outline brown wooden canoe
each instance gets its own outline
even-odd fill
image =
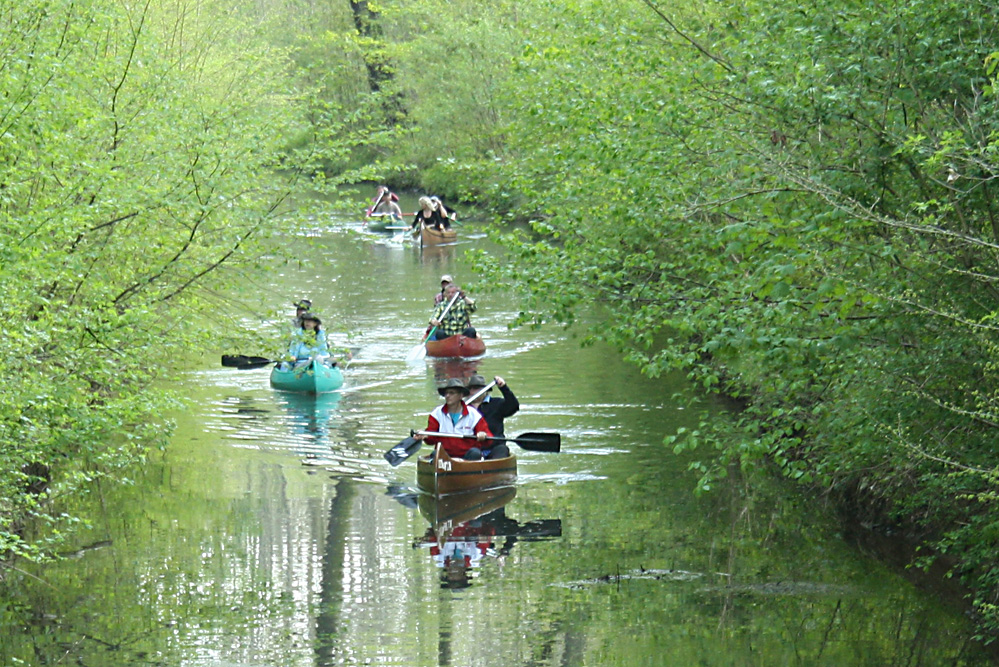
[[[446,358],[474,357],[483,355],[487,346],[481,338],[472,338],[459,334],[440,340],[428,340],[425,344],[426,354],[431,357]]]
[[[420,457],[417,461],[417,486],[423,492],[436,496],[493,488],[513,484],[517,476],[517,460],[514,454],[504,458],[473,461],[450,457],[438,442],[428,456]]]
[[[421,245],[435,245],[455,242],[457,238],[457,232],[454,228],[437,231],[438,230],[424,226],[421,227]]]

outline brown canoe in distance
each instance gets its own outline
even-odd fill
[[[517,476],[517,460],[514,454],[504,458],[473,461],[450,457],[439,443],[434,445],[432,453],[417,460],[417,485],[420,490],[434,496],[488,489],[513,484]]]
[[[481,338],[472,338],[459,334],[440,340],[426,340],[425,347],[427,356],[442,358],[475,357],[483,355],[487,346]]]

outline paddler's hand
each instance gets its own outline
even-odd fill
[[[441,323],[440,321],[435,319],[431,319],[430,322],[431,325],[435,327],[439,326]]]
[[[505,381],[502,377],[498,376],[494,376],[494,381],[496,382],[496,386],[500,388],[504,387],[506,385]]]
[[[486,440],[487,436],[485,432],[481,432],[477,433],[476,437],[479,442],[482,442]]]

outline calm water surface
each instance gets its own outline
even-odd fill
[[[845,544],[825,509],[777,483],[735,475],[712,495],[694,497],[689,460],[674,457],[661,443],[679,425],[695,426],[702,410],[723,419],[722,405],[685,407],[671,399],[682,379],[646,380],[603,346],[584,347],[564,329],[507,330],[517,306],[507,295],[483,295],[474,322],[489,348],[480,362],[406,361],[422,337],[440,275],[450,272],[476,296],[476,273],[463,254],[470,247],[494,249],[479,227],[465,225],[456,246],[423,249],[386,234],[368,234],[357,221],[307,220],[287,243],[311,263],[281,264],[232,299],[247,304],[245,325],[278,342],[283,321],[261,322],[251,313],[290,309],[291,300],[308,295],[337,342],[354,350],[345,374],[347,391],[315,398],[271,391],[267,369],[242,371],[219,367],[218,353],[272,354],[275,349],[213,351],[182,383],[193,406],[175,417],[179,427],[169,448],[136,473],[133,486],[96,493],[93,525],[65,562],[12,575],[1,610],[0,665],[330,666],[885,665],[989,664],[970,642],[963,617]],[[563,435],[559,454],[521,451],[517,486],[448,503],[431,503],[415,494],[415,458],[392,469],[382,453],[426,422],[425,414],[439,401],[434,380],[473,372],[504,377],[521,400],[522,412],[507,420],[506,434],[555,430]]]

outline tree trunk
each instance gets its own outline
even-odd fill
[[[349,0],[355,25],[359,35],[370,39],[376,42],[382,41],[383,35],[379,21],[378,13],[370,8],[368,0]],[[367,70],[370,89],[374,93],[381,93],[393,79],[393,75],[380,54],[374,51],[370,50],[364,54],[365,65]],[[386,94],[382,102],[382,106],[387,120],[390,125],[398,124],[405,116],[401,95],[397,92]]]

